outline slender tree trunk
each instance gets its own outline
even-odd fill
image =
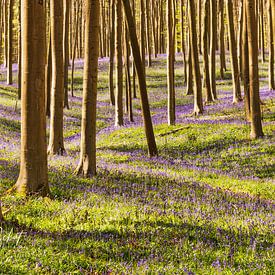
[[[63,0],[64,10],[64,15],[63,34],[63,53],[64,73],[64,107],[68,109],[69,109],[68,89],[68,78],[69,58],[69,24],[70,16],[69,18],[70,12],[71,0]]]
[[[175,97],[174,76],[174,56],[175,46],[173,42],[174,41],[173,34],[173,30],[172,1],[174,0],[167,0],[166,13],[167,11],[167,28],[168,32],[167,41],[167,72],[168,94],[168,124],[170,125],[174,125],[176,120],[175,115]]]
[[[30,194],[48,195],[49,191],[47,167],[46,132],[45,97],[45,58],[46,54],[45,43],[46,32],[45,25],[45,11],[43,2],[30,0],[22,0],[22,57],[24,61],[22,65],[22,108],[21,147],[21,153],[20,174],[14,189],[25,195]]]
[[[138,76],[139,84],[141,99],[142,112],[143,116],[145,131],[148,147],[148,152],[151,157],[158,155],[157,147],[156,145],[152,122],[151,117],[148,98],[146,84],[146,80],[142,60],[140,52],[137,38],[135,25],[129,1],[127,0],[122,0],[123,2],[126,19],[130,37],[131,45],[135,63],[136,69]]]
[[[188,58],[187,75],[187,80],[186,95],[192,95],[193,93],[193,78],[192,67],[193,69],[192,62],[191,45],[190,31],[190,27],[189,26],[188,37]]]
[[[196,28],[195,15],[195,8],[194,1],[192,0],[188,0],[189,14],[189,21],[190,37],[190,41],[192,60],[193,67],[194,85],[194,115],[198,115],[203,113],[202,89],[199,62],[199,58],[197,40]]]
[[[268,18],[269,36],[269,89],[271,90],[275,90],[275,86],[274,67],[274,54],[275,34],[272,29],[273,27],[273,22],[275,19],[273,16],[272,18],[272,9],[271,4],[272,0],[268,0]]]
[[[216,0],[210,0],[210,4],[211,24],[211,29],[210,34],[211,32],[210,47],[210,80],[212,96],[215,99],[217,99],[216,86],[216,53],[217,33],[217,22],[216,15],[217,17],[216,6]]]
[[[109,45],[110,50],[110,54],[109,71],[109,88],[110,100],[110,104],[114,106],[115,104],[114,82],[113,72],[114,70],[114,63],[115,43],[115,0],[110,0],[111,5],[110,6],[110,26],[109,24],[110,32],[110,42],[109,40],[110,46]]]
[[[22,65],[22,52],[21,43],[22,37],[21,30],[21,1],[19,1],[18,6],[18,22],[19,20],[18,29],[18,75],[17,73],[18,79],[18,99],[21,100],[21,93],[22,81],[21,77],[22,71],[21,67]]]
[[[146,14],[146,28],[147,46],[147,50],[148,58],[147,63],[148,67],[151,67],[152,63],[151,54],[151,34],[150,30],[151,24],[151,16],[149,2],[150,1],[152,0],[145,0],[146,8],[145,10]]]
[[[184,0],[181,0],[180,4],[180,8],[181,26],[181,47],[183,56],[184,76],[184,84],[188,83],[187,82],[187,73],[186,58],[185,41],[185,21],[184,17],[185,18],[183,10],[184,6]]]
[[[48,154],[54,154],[63,155],[65,151],[64,145],[63,132],[63,115],[64,93],[64,74],[63,51],[63,1],[59,1],[51,0],[50,4],[51,18],[52,57],[52,75],[51,98],[51,108],[50,131]]]
[[[261,55],[262,61],[264,64],[265,60],[265,45],[264,41],[265,43],[264,26],[264,6],[263,2],[265,1],[261,0],[260,0],[260,4],[259,2],[260,8],[260,25],[261,27],[259,31],[261,32]]]
[[[12,69],[13,61],[13,21],[13,1],[15,0],[9,0],[8,17],[8,49],[7,54],[8,52],[7,63],[7,84],[10,85],[13,83]]]
[[[50,111],[51,101],[51,90],[52,72],[52,56],[51,37],[51,33],[49,30],[49,37],[47,53],[46,69],[45,73],[46,75],[45,87],[46,95],[46,114],[49,118],[50,117],[51,109]]]
[[[88,177],[96,175],[96,113],[97,93],[98,71],[99,43],[99,32],[100,28],[99,19],[99,0],[85,0],[85,15],[86,19],[85,30],[85,47],[84,52],[85,56],[84,73],[83,96],[82,118],[81,135],[81,144],[80,161],[76,173]]]
[[[209,28],[208,23],[209,25],[209,0],[204,0],[203,6],[204,8],[203,27],[203,41],[202,39],[203,45],[203,53],[204,69],[204,73],[205,93],[205,97],[206,97],[205,101],[208,102],[212,102],[213,100],[210,83],[209,67],[208,50]]]
[[[247,14],[245,0],[243,0],[243,21],[242,42],[242,72],[244,88],[245,111],[247,121],[251,121],[251,115],[250,100],[249,73],[249,63],[248,46],[247,25],[247,18],[246,20]]]
[[[124,34],[125,40],[124,38],[125,52],[125,68],[126,88],[126,109],[128,116],[129,121],[132,122],[134,121],[133,118],[132,97],[132,92],[131,77],[131,73],[130,69],[131,65],[130,60],[130,52],[129,35],[127,27],[127,23],[125,21],[125,30]]]
[[[141,44],[140,44],[142,56],[143,66],[145,71],[145,62],[146,56],[145,52],[146,46],[145,39],[146,35],[145,24],[145,8],[144,1],[147,1],[145,0],[139,0],[140,2],[140,38]]]
[[[116,25],[115,43],[116,47],[116,84],[115,105],[115,126],[123,126],[124,122],[123,121],[123,70],[122,49],[122,20],[123,22],[122,15],[122,9],[121,0],[116,0],[116,7],[115,11],[116,21],[115,19]]]
[[[239,10],[238,27],[238,41],[237,45],[238,51],[238,64],[240,72],[240,78],[243,79],[242,72],[242,41],[243,23],[243,0],[240,0],[239,6]]]
[[[239,72],[237,56],[237,48],[234,30],[235,30],[234,26],[233,9],[232,0],[226,0],[227,15],[229,39],[230,46],[231,66],[232,70],[233,86],[233,103],[236,103],[242,100],[241,95],[240,79]]]
[[[246,0],[247,18],[247,29],[248,39],[249,59],[250,93],[251,118],[251,138],[258,138],[264,136],[262,128],[261,117],[260,101],[259,92],[259,85],[258,62],[258,45],[257,32],[255,32],[256,27],[257,23],[255,13],[255,6],[253,0]]]
[[[220,75],[221,79],[224,79],[224,72],[226,69],[225,53],[224,36],[224,0],[219,0],[219,33],[220,57]]]

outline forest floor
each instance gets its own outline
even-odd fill
[[[6,222],[0,229],[0,274],[200,274],[275,274],[274,260],[275,136],[275,92],[267,89],[267,64],[260,64],[264,138],[257,140],[249,140],[250,125],[245,121],[243,102],[232,105],[232,84],[230,71],[226,72],[224,80],[217,80],[218,100],[206,106],[204,114],[198,117],[192,117],[192,96],[186,96],[183,84],[183,72],[180,60],[176,62],[177,125],[167,126],[167,115],[166,62],[163,56],[153,61],[153,67],[147,70],[147,81],[152,115],[159,154],[159,158],[148,158],[143,126],[139,99],[134,99],[134,123],[126,121],[124,127],[114,127],[114,108],[109,104],[108,87],[108,59],[100,60],[98,107],[98,142],[97,147],[98,175],[92,179],[83,179],[73,174],[78,162],[79,154],[81,115],[82,61],[77,62],[75,78],[75,97],[70,97],[70,109],[65,111],[64,128],[66,155],[49,157],[49,176],[52,198],[24,198],[12,195],[1,196]],[[1,194],[15,183],[19,172],[20,128],[20,103],[16,99],[16,87],[7,87],[2,82],[0,89],[0,190]],[[2,78],[6,77],[2,68]]]

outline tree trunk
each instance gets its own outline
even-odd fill
[[[115,104],[114,84],[114,79],[113,75],[114,67],[114,63],[115,43],[115,0],[110,0],[110,26],[109,24],[110,32],[110,38],[109,42],[110,44],[109,49],[110,47],[110,51],[109,74],[109,90],[110,100],[110,104],[114,106]]]
[[[224,36],[224,0],[219,0],[219,40],[220,60],[220,75],[221,79],[224,79],[224,72],[226,69],[225,53]]]
[[[205,101],[208,102],[212,102],[213,100],[210,83],[209,67],[208,50],[209,28],[208,23],[209,25],[209,0],[204,0],[203,6],[204,6],[203,28],[203,41],[202,39],[203,45],[203,51],[204,71],[204,75],[205,93],[205,97],[206,97]]]
[[[13,20],[13,1],[15,0],[9,0],[8,17],[8,48],[7,55],[8,53],[7,60],[7,85],[11,85],[13,82],[12,70],[13,60]]]
[[[246,117],[247,121],[251,121],[251,117],[250,98],[249,75],[249,64],[248,47],[247,26],[247,18],[246,20],[247,14],[245,0],[243,0],[243,18],[242,23],[243,21],[242,42],[242,71],[244,90],[245,109]]]
[[[255,15],[255,9],[254,0],[246,0],[247,20],[248,47],[249,53],[249,65],[250,95],[251,117],[251,138],[258,138],[264,136],[262,128],[261,117],[260,101],[259,92],[259,85],[258,62],[258,45],[257,32],[255,32],[257,23]]]
[[[274,54],[275,54],[274,50],[275,38],[275,34],[273,31],[273,21],[275,21],[275,18],[273,17],[272,16],[272,9],[271,4],[272,0],[268,0],[268,18],[269,36],[269,89],[271,90],[275,90],[275,86],[274,69]]]
[[[203,113],[202,89],[199,62],[198,48],[197,41],[196,27],[195,16],[195,5],[193,0],[188,0],[189,14],[189,21],[190,37],[190,41],[192,60],[193,67],[194,85],[194,115],[198,115]]]
[[[228,28],[229,38],[230,48],[231,66],[232,70],[233,88],[233,103],[236,103],[242,100],[241,95],[240,79],[239,72],[237,54],[237,48],[235,35],[234,30],[235,30],[234,26],[233,9],[232,0],[226,0],[227,15],[228,23]]]
[[[123,121],[123,68],[122,47],[122,9],[121,0],[116,0],[116,6],[115,11],[116,21],[115,19],[116,25],[115,43],[116,49],[116,84],[115,105],[115,126],[123,126],[124,122]]]
[[[14,189],[25,195],[30,194],[48,195],[49,191],[47,169],[46,131],[45,96],[45,58],[46,54],[45,43],[46,32],[45,25],[45,11],[43,2],[30,0],[22,0],[22,57],[24,61],[22,65],[22,111],[21,144],[21,153],[20,174]]]
[[[173,24],[172,5],[172,1],[174,0],[167,0],[166,13],[167,11],[167,72],[168,94],[168,124],[170,125],[174,125],[175,123],[175,96],[174,77],[174,56],[175,46],[173,42],[174,41],[173,34]]]
[[[52,76],[51,99],[51,108],[50,131],[48,154],[54,154],[63,155],[65,151],[64,145],[63,132],[63,117],[64,95],[64,74],[63,51],[63,1],[59,1],[51,0],[50,4],[51,18],[52,57]]]
[[[152,122],[151,117],[147,92],[145,75],[142,61],[140,52],[137,38],[135,25],[129,1],[127,0],[122,0],[123,2],[126,19],[129,32],[132,50],[133,55],[138,76],[141,100],[142,111],[145,129],[145,132],[147,140],[149,155],[152,157],[158,155],[157,147],[156,145]]]
[[[98,71],[99,41],[99,32],[100,28],[99,19],[99,0],[85,0],[85,15],[86,19],[85,28],[85,48],[84,52],[85,56],[84,73],[83,96],[82,115],[81,138],[81,144],[80,161],[76,172],[86,177],[94,176],[96,173],[96,113],[97,93]]]
[[[217,99],[216,86],[216,53],[217,33],[217,20],[216,15],[217,17],[216,6],[216,0],[210,0],[210,5],[211,25],[211,29],[210,34],[211,32],[210,47],[210,80],[212,96],[215,99]]]
[[[64,10],[64,15],[63,34],[63,53],[64,73],[64,108],[65,106],[68,110],[69,108],[68,89],[68,77],[69,57],[69,22],[70,18],[69,16],[70,12],[71,0],[63,0]]]

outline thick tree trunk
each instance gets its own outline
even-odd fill
[[[63,132],[63,117],[64,95],[64,74],[63,51],[63,1],[59,1],[51,0],[50,4],[51,18],[52,57],[52,76],[51,99],[51,108],[50,131],[48,154],[54,154],[63,155],[65,151],[64,145]]]
[[[49,191],[47,169],[46,130],[45,97],[45,58],[46,54],[45,43],[46,32],[45,27],[45,11],[43,2],[30,0],[22,0],[22,57],[24,61],[22,65],[22,111],[21,144],[21,153],[20,174],[14,189],[25,195],[30,194],[48,195]]]
[[[133,55],[138,76],[141,100],[142,111],[145,129],[145,131],[148,147],[149,155],[152,157],[158,155],[157,147],[156,145],[152,122],[151,117],[147,92],[145,75],[137,38],[135,25],[129,1],[127,0],[122,0],[123,2],[126,19],[129,32],[132,50]]]
[[[76,172],[86,177],[93,176],[96,174],[96,113],[97,93],[98,71],[99,41],[99,31],[100,27],[99,22],[99,0],[85,0],[85,15],[86,19],[85,30],[85,47],[84,51],[85,57],[83,84],[83,98],[82,115],[81,138],[81,148],[79,165]]]

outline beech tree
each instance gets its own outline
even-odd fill
[[[140,93],[143,118],[145,131],[147,142],[149,155],[152,157],[158,155],[158,152],[155,139],[152,122],[147,91],[145,75],[144,68],[139,48],[138,40],[137,38],[135,25],[132,13],[130,4],[128,0],[122,0],[127,23],[127,27],[128,27],[132,50],[135,65],[138,77]]]
[[[39,194],[44,196],[48,194],[49,190],[47,168],[46,131],[45,96],[45,68],[46,44],[45,40],[46,36],[45,19],[45,10],[44,1],[22,0],[22,57],[24,61],[22,64],[22,101],[21,105],[22,110],[21,127],[21,152],[20,173],[17,181],[13,189],[25,195],[30,194]]]
[[[114,0],[116,1],[115,10],[115,23],[116,21],[115,30],[116,28],[115,36],[115,40],[116,62],[116,83],[115,104],[115,125],[117,126],[121,126],[124,124],[123,117],[123,67],[122,46],[122,25],[123,27],[122,19],[122,7],[121,0]]]
[[[249,52],[249,76],[250,98],[251,120],[251,138],[258,138],[263,136],[262,124],[261,119],[261,113],[259,91],[259,81],[258,58],[258,43],[257,32],[255,32],[256,27],[257,23],[255,15],[255,4],[253,0],[246,0],[247,22],[248,48]]]
[[[167,0],[167,5],[166,9],[167,13],[167,29],[168,33],[167,38],[167,72],[168,94],[168,124],[170,125],[174,125],[176,120],[175,115],[175,97],[174,76],[174,53],[175,49],[174,40],[173,34],[172,3],[173,0]]]
[[[241,95],[240,78],[238,65],[237,52],[236,38],[235,33],[233,13],[233,7],[232,0],[226,0],[227,13],[228,25],[229,31],[228,29],[229,37],[230,50],[231,64],[232,69],[233,87],[233,103],[236,103],[242,100]]]
[[[51,106],[50,129],[50,133],[48,151],[49,154],[54,154],[63,155],[65,151],[64,145],[63,134],[63,117],[64,95],[64,74],[63,51],[63,9],[63,1],[50,0],[51,27],[52,59],[52,74],[51,97]]]
[[[97,92],[98,70],[99,44],[99,0],[85,0],[85,34],[85,46],[84,50],[85,58],[83,83],[83,98],[82,109],[81,144],[80,161],[76,173],[84,176],[85,177],[94,176],[96,173],[96,112]]]
[[[203,113],[202,89],[202,88],[200,71],[198,51],[197,36],[196,30],[195,15],[195,6],[193,1],[192,0],[188,0],[189,14],[189,20],[190,38],[190,42],[192,61],[193,67],[194,83],[194,115],[198,115]]]

